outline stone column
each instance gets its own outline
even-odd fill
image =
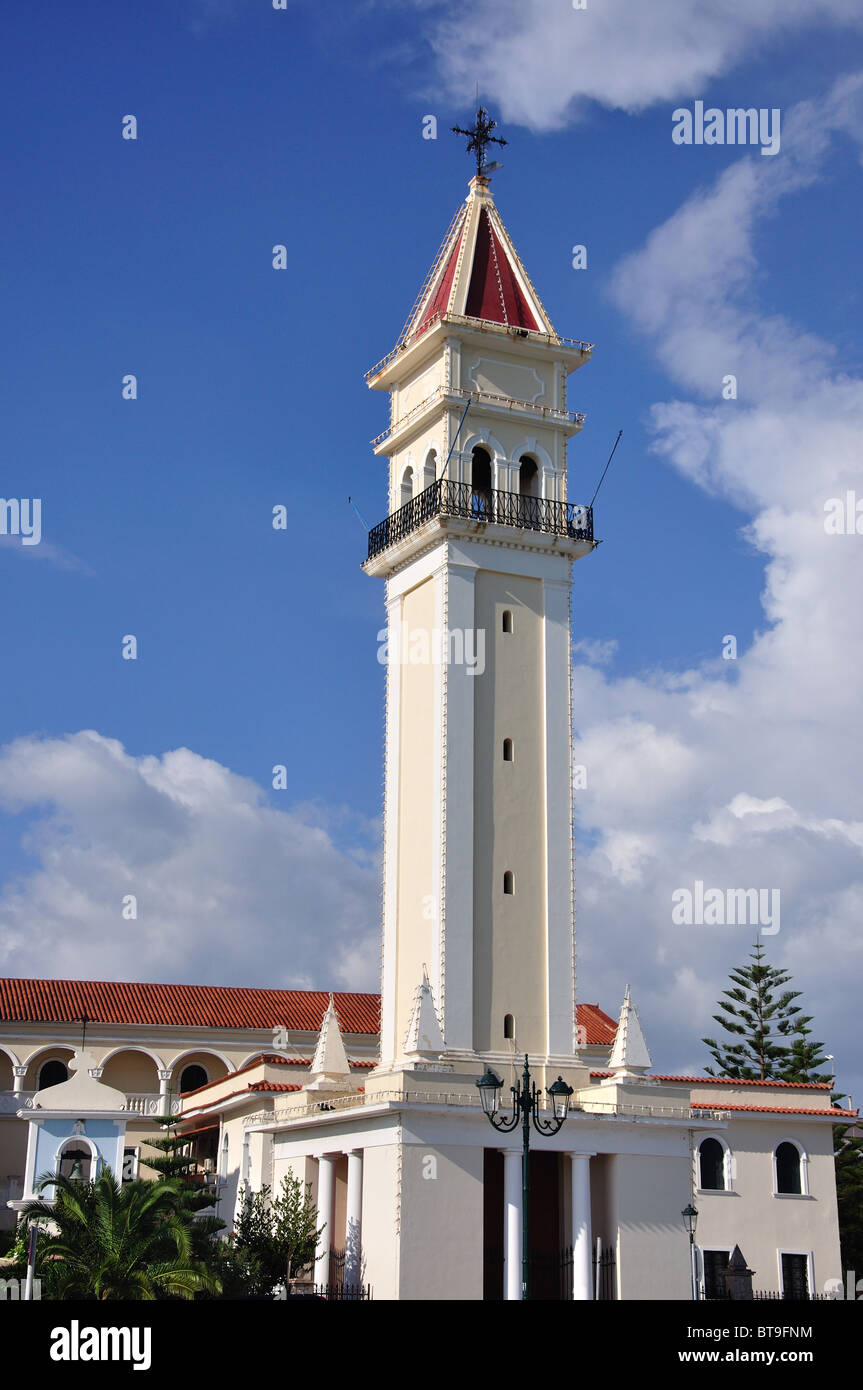
[[[346,1150],[348,1163],[346,1206],[345,1258],[344,1283],[356,1287],[362,1283],[361,1242],[363,1150]]]
[[[591,1300],[593,1296],[591,1221],[590,1154],[580,1153],[571,1153],[572,1191],[573,1296],[574,1300]]]
[[[318,1244],[314,1268],[314,1280],[316,1284],[327,1285],[330,1281],[330,1254],[332,1246],[332,1234],[335,1180],[335,1155],[322,1155],[318,1161],[317,1222],[318,1227],[323,1227]]]
[[[21,1094],[24,1089],[24,1081],[27,1070],[27,1066],[15,1065],[13,1068],[13,1094]]]
[[[522,1153],[520,1149],[502,1150],[504,1158],[504,1288],[503,1295],[505,1300],[521,1300],[522,1294]]]

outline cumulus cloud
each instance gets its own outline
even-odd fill
[[[432,32],[432,42],[448,96],[462,103],[480,73],[483,93],[497,104],[504,119],[538,130],[557,129],[580,115],[589,102],[633,113],[657,102],[691,94],[744,59],[807,29],[863,27],[863,15],[856,0],[718,0],[650,0],[649,4],[623,0],[588,0],[587,8],[575,10],[572,0],[476,0],[472,5],[448,5]]]
[[[22,842],[38,867],[7,884],[0,900],[0,974],[270,985],[277,987],[377,989],[379,984],[378,886],[376,827],[352,825],[353,847],[342,850],[319,808],[276,809],[255,783],[183,747],[157,756],[133,757],[116,741],[89,730],[62,738],[21,738],[0,749],[0,809],[25,818]],[[137,920],[124,920],[122,903],[129,894],[137,900]]]
[[[863,720],[863,629],[849,618],[849,598],[863,587],[863,537],[826,534],[824,502],[860,484],[860,440],[863,435],[863,381],[845,373],[831,345],[757,308],[755,236],[764,220],[775,216],[783,200],[823,177],[823,153],[835,132],[863,129],[863,76],[841,81],[827,99],[792,113],[781,164],[747,156],[687,202],[617,269],[612,292],[620,309],[644,333],[681,396],[653,405],[649,425],[655,455],[703,490],[742,509],[747,537],[764,557],[764,629],[737,661],[714,660],[680,675],[653,671],[642,679],[615,680],[593,666],[577,668],[575,709],[579,730],[575,761],[588,767],[588,786],[576,793],[579,818],[591,847],[579,866],[580,957],[593,997],[623,992],[618,960],[626,956],[649,1038],[666,1065],[703,1066],[705,1050],[693,1042],[704,1032],[727,970],[745,959],[759,927],[679,927],[671,923],[671,894],[700,880],[707,886],[781,890],[781,933],[764,941],[771,959],[789,969],[845,1079],[860,1089],[857,1006],[850,983],[863,974],[863,834],[859,815]],[[724,374],[738,375],[738,400],[720,399]],[[685,581],[697,593],[697,575]]]

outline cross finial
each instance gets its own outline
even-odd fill
[[[475,126],[471,129],[466,129],[459,127],[452,127],[452,132],[468,137],[467,153],[475,152],[477,175],[482,177],[486,162],[485,158],[486,148],[489,143],[496,143],[502,146],[508,144],[505,139],[493,136],[491,132],[497,127],[497,123],[489,118],[488,111],[484,107],[479,107],[476,114]]]

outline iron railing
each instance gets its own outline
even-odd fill
[[[372,529],[368,541],[368,560],[408,536],[436,516],[462,518],[481,523],[492,523],[587,541],[593,541],[592,507],[554,501],[491,489],[478,490],[469,484],[439,479]]]

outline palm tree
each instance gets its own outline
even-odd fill
[[[40,1270],[45,1296],[59,1299],[148,1300],[166,1297],[192,1298],[198,1292],[220,1293],[220,1280],[191,1255],[191,1216],[184,1202],[183,1184],[175,1180],[156,1182],[137,1180],[121,1184],[107,1166],[93,1182],[79,1182],[62,1175],[46,1174],[39,1179],[37,1191],[54,1186],[54,1201],[31,1200],[23,1210],[23,1219],[49,1223],[47,1237],[39,1242]]]

